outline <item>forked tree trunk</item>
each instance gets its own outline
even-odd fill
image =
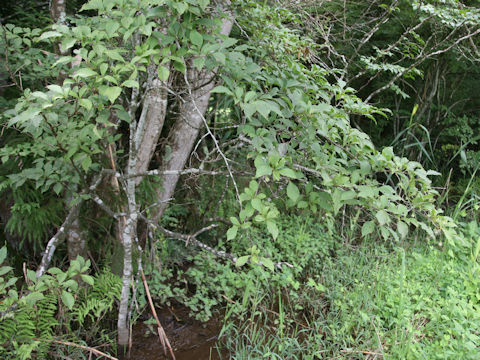
[[[167,95],[166,84],[160,80],[155,74],[156,70],[156,66],[149,66],[149,71],[150,85],[151,89],[145,98],[143,106],[142,113],[140,117],[139,126],[145,127],[137,132],[139,137],[134,140],[138,145],[137,156],[136,173],[143,173],[147,171],[158,141],[159,137],[164,125],[167,107]],[[143,177],[136,177],[136,184],[138,185]],[[143,117],[145,117],[143,122]]]
[[[141,180],[136,174],[147,171],[165,120],[167,105],[167,94],[165,85],[157,77],[151,77],[154,72],[150,67],[149,72],[152,88],[144,101],[142,113],[137,125],[133,111],[131,115],[130,130],[130,144],[128,165],[125,172],[127,185],[125,191],[128,201],[128,207],[125,225],[120,227],[124,252],[122,288],[118,317],[118,344],[122,346],[128,344],[129,339],[128,308],[130,292],[130,284],[132,280],[132,247],[135,243],[138,211],[135,196],[136,187]],[[204,126],[204,115],[206,111],[211,91],[215,85],[214,78],[217,70],[209,72],[200,72],[189,66],[187,73],[188,97],[180,106],[179,112],[180,116],[170,132],[172,156],[163,166],[164,170],[182,170],[197,138],[200,131]],[[161,206],[157,208],[156,218],[162,215],[166,205],[163,201],[168,199],[172,196],[179,177],[178,175],[162,177],[162,189],[157,200],[161,200]],[[225,19],[222,25],[221,34],[229,35],[233,24],[231,19]]]
[[[196,70],[193,66],[188,66],[187,72],[186,76],[191,90],[184,101],[179,105],[179,117],[170,131],[169,136],[171,140],[169,144],[172,151],[170,159],[163,164],[162,170],[169,170],[179,171],[183,170],[200,132],[204,127],[205,115],[208,105],[211,91],[217,84],[212,80],[216,77],[217,68],[210,72],[200,71]],[[161,182],[162,186],[157,193],[158,195],[157,199],[158,205],[153,216],[155,221],[160,219],[166,209],[168,202],[172,197],[180,175],[177,173],[173,175],[161,175]],[[222,27],[220,33],[224,35],[229,35],[233,25],[232,18],[225,18],[222,23]]]

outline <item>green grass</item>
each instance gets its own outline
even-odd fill
[[[232,359],[351,359],[435,359],[478,359],[480,342],[480,268],[477,261],[479,247],[477,231],[475,226],[466,238],[470,247],[445,250],[423,242],[394,248],[390,245],[372,242],[355,247],[339,244],[329,256],[317,256],[325,253],[325,238],[318,239],[318,254],[310,248],[310,256],[319,261],[301,259],[302,273],[292,273],[293,279],[290,283],[270,281],[271,286],[257,285],[255,291],[256,301],[241,300],[244,306],[234,305],[227,314],[222,336],[222,346],[229,351]],[[306,285],[308,279],[315,279],[316,287]]]

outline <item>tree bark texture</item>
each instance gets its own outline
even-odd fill
[[[65,22],[66,14],[66,0],[51,0],[50,3],[50,12],[52,19],[54,23],[63,23]]]
[[[76,259],[79,255],[85,258],[87,254],[86,241],[86,237],[84,232],[81,226],[79,215],[80,215],[80,207],[76,207],[72,210],[75,212],[73,221],[70,226],[67,232],[67,242],[68,256],[70,261]]]
[[[179,117],[170,131],[170,145],[172,152],[170,159],[163,164],[162,170],[171,171],[180,171],[184,169],[187,160],[190,155],[196,140],[201,130],[204,126],[204,116],[208,106],[211,91],[216,85],[214,79],[217,68],[210,72],[199,71],[189,65],[186,75],[191,91],[188,97],[179,105]],[[161,176],[161,181],[162,187],[158,192],[157,202],[159,204],[153,215],[154,220],[158,220],[163,214],[168,204],[168,200],[172,197],[180,175],[178,172],[174,174],[165,174]],[[223,20],[220,33],[224,35],[229,35],[233,25],[233,21],[230,17]]]
[[[158,141],[161,132],[164,124],[167,107],[167,95],[166,84],[160,80],[152,73],[156,72],[156,67],[151,66],[149,69],[149,76],[153,79],[151,82],[151,89],[145,98],[141,116],[140,115],[139,127],[144,127],[139,129],[138,136],[135,141],[138,145],[137,156],[136,173],[143,173],[147,171]],[[138,185],[143,177],[136,177],[136,184]]]
[[[124,252],[123,265],[122,288],[119,308],[117,325],[118,331],[118,345],[123,346],[128,344],[130,332],[128,314],[130,295],[130,284],[132,280],[132,250],[133,244],[136,239],[136,232],[138,217],[138,210],[136,200],[136,179],[133,177],[127,179],[125,191],[127,197],[128,203],[127,215],[124,228],[122,225],[123,232],[122,235],[122,243]],[[128,163],[126,171],[128,175],[136,172],[137,164],[137,159],[138,143],[134,140],[143,138],[144,127],[134,119],[130,121],[130,138]]]

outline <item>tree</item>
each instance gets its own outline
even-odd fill
[[[48,55],[56,72],[47,84],[25,89],[12,108],[4,113],[2,120],[8,128],[21,134],[21,140],[7,142],[0,151],[2,162],[15,170],[1,178],[0,190],[33,188],[36,192],[70,200],[62,223],[46,245],[36,276],[41,276],[49,266],[55,251],[82,211],[96,207],[116,221],[115,236],[123,250],[123,285],[118,317],[118,343],[127,344],[129,335],[128,312],[133,270],[141,267],[142,240],[142,234],[164,233],[232,260],[240,266],[250,260],[273,270],[277,267],[267,256],[235,255],[208,245],[197,239],[199,234],[219,225],[214,221],[189,235],[167,229],[159,222],[182,174],[192,174],[227,177],[236,202],[228,211],[226,239],[232,241],[253,226],[265,227],[275,240],[278,235],[277,218],[280,213],[297,209],[332,218],[342,213],[342,209],[356,212],[362,236],[380,235],[386,240],[406,237],[411,227],[419,227],[434,237],[434,231],[442,231],[453,241],[453,224],[433,204],[436,194],[428,177],[436,172],[426,172],[419,164],[396,156],[390,147],[378,152],[367,135],[350,125],[350,115],[365,117],[387,116],[384,111],[361,101],[343,80],[328,82],[330,72],[311,54],[317,45],[294,29],[304,19],[284,8],[281,13],[255,1],[213,2],[206,0],[164,1],[90,0],[80,10],[86,15],[71,18],[68,24],[57,23],[44,32],[7,25],[3,28],[3,51],[8,55],[15,52],[43,54],[46,48],[60,44],[61,53]],[[194,149],[198,156],[197,167],[185,167]],[[145,189],[153,188],[156,196],[141,196]],[[54,82],[59,73],[66,74],[62,85]],[[18,72],[8,71],[13,82],[19,82]],[[11,69],[10,57],[5,56],[6,66]],[[219,128],[217,116],[225,123]]]
[[[313,2],[292,3],[288,6],[304,13],[306,26],[317,42],[323,64],[348,85],[358,90],[358,95],[366,101],[392,110],[392,116],[384,121],[380,119],[376,123],[354,119],[356,125],[371,135],[375,143],[380,146],[395,145],[396,151],[418,161],[426,167],[442,171],[446,177],[453,165],[458,178],[462,167],[474,169],[477,163],[472,153],[476,151],[476,138],[470,130],[476,127],[478,115],[478,103],[472,96],[478,76],[479,7],[475,2],[461,1],[395,1],[382,1],[360,2],[331,2],[318,6]],[[465,164],[458,164],[459,154],[470,149],[470,155]],[[461,123],[461,131],[456,130],[456,125]],[[305,31],[305,26],[299,28]]]

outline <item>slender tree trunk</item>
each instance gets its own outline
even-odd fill
[[[50,3],[50,12],[52,19],[55,23],[63,23],[65,22],[66,14],[66,0],[51,0]]]
[[[85,234],[81,226],[79,218],[79,208],[75,206],[75,211],[74,218],[66,234],[69,260],[75,259],[80,255],[85,257],[86,253],[86,243]],[[51,0],[50,5],[50,14],[53,22],[57,24],[65,24],[66,20],[66,6],[67,0]],[[63,50],[60,43],[56,43],[55,46],[55,52],[57,55],[64,56],[69,55],[69,51]],[[57,84],[62,85],[66,77],[65,73],[59,72],[57,79]]]
[[[51,17],[54,23],[59,24],[66,24],[66,6],[67,0],[50,0],[50,11]],[[59,43],[55,45],[55,53],[59,55],[66,56],[69,52],[62,49],[61,45]],[[65,77],[63,75],[62,83]]]
[[[74,218],[67,233],[67,242],[68,256],[70,261],[76,259],[79,255],[85,258],[87,254],[86,237],[84,232],[81,226],[79,215],[80,215],[80,208],[76,207],[74,210]]]
[[[129,326],[128,312],[130,296],[130,286],[132,279],[132,252],[133,244],[136,239],[136,232],[138,217],[138,208],[136,202],[136,179],[133,177],[128,177],[126,181],[126,186],[125,191],[128,202],[127,216],[124,223],[120,222],[119,228],[122,232],[123,257],[123,269],[121,297],[119,307],[117,326],[118,330],[118,345],[123,346],[128,345],[130,335]],[[134,107],[131,110],[129,154],[126,174],[135,174],[137,167],[137,160],[138,144],[135,139],[141,139],[145,136],[142,133],[146,127],[143,123],[147,117],[140,119],[137,127],[137,122],[134,116]]]
[[[135,197],[136,186],[141,181],[141,177],[133,177],[132,175],[147,171],[165,120],[167,105],[167,97],[166,86],[154,75],[156,70],[153,66],[149,71],[151,88],[144,101],[142,112],[137,124],[134,111],[130,111],[130,141],[128,165],[125,174],[127,179],[125,192],[128,200],[128,207],[126,220],[124,226],[118,227],[122,234],[122,240],[124,252],[122,290],[118,316],[118,345],[127,345],[129,340],[129,329],[128,308],[130,296],[130,286],[132,279],[132,247],[136,239],[138,208]],[[203,116],[206,111],[211,91],[215,85],[213,79],[217,70],[207,73],[198,71],[189,66],[187,81],[191,88],[190,95],[186,101],[180,105],[180,118],[171,130],[172,138],[171,144],[173,152],[171,159],[163,167],[168,170],[182,170],[197,138],[200,130],[204,127],[204,120]],[[163,190],[159,197],[161,199],[167,199],[172,195],[178,180],[178,174],[171,177],[163,177]],[[229,19],[223,22],[221,33],[226,35],[230,33],[233,22]],[[160,216],[165,208],[163,205],[159,212]]]
[[[150,80],[148,85],[151,89],[145,97],[142,113],[140,117],[139,126],[143,126],[143,129],[139,128],[137,132],[139,137],[134,140],[138,144],[136,173],[143,173],[147,171],[158,141],[161,132],[164,124],[167,107],[167,95],[166,84],[160,80],[155,74],[156,70],[156,66],[151,65],[148,70]],[[143,177],[136,177],[136,184],[138,185]]]

